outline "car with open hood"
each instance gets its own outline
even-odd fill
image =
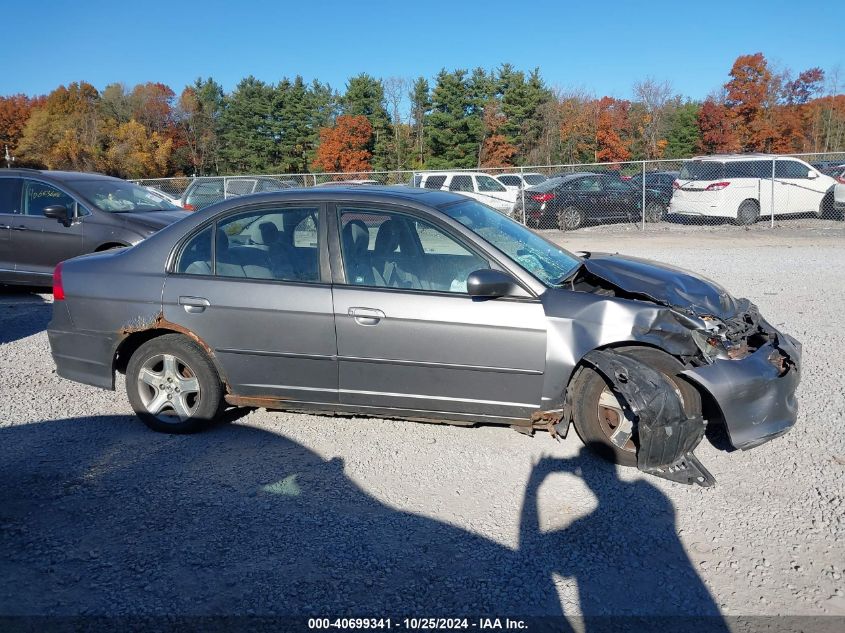
[[[193,214],[130,249],[73,259],[56,268],[49,341],[60,377],[114,390],[116,372],[125,373],[128,401],[144,423],[158,431],[184,433],[203,429],[227,407],[251,407],[400,418],[459,424],[504,424],[529,435],[537,428],[565,436],[571,423],[584,441],[605,447],[615,461],[671,480],[708,485],[715,481],[693,454],[708,425],[724,425],[734,447],[749,449],[786,432],[796,421],[801,344],[766,321],[751,301],[734,297],[716,282],[671,266],[632,257],[598,253],[574,254],[479,202],[454,193],[411,188],[358,186],[291,190],[228,200]]]
[[[0,169],[0,283],[50,286],[53,270],[58,262],[87,253],[102,251],[136,244],[160,229],[186,216],[184,211],[161,196],[145,188],[121,179],[94,173],[22,169]]]

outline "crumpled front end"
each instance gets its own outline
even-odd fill
[[[800,380],[801,346],[798,341],[761,321],[760,331],[769,335],[754,351],[750,350],[741,358],[714,358],[711,363],[681,373],[708,392],[713,398],[721,411],[731,443],[735,447],[743,450],[752,448],[787,432],[796,422],[798,409],[796,391]]]

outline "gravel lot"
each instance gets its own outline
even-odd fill
[[[255,411],[192,437],[174,437],[150,433],[131,414],[121,382],[115,394],[61,380],[54,374],[44,329],[50,317],[49,295],[0,291],[0,614],[190,614],[447,615],[612,614],[845,615],[845,507],[845,394],[843,390],[845,232],[841,223],[806,222],[742,230],[735,227],[650,227],[647,235],[622,227],[546,233],[574,250],[606,250],[653,258],[697,270],[758,303],[765,317],[803,342],[805,357],[798,426],[785,436],[747,453],[721,451],[705,440],[696,453],[719,481],[712,489],[686,487],[611,466],[584,453],[575,432],[558,444],[545,433],[530,438],[501,427],[464,428],[362,418],[337,418]]]

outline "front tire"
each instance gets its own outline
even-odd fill
[[[591,367],[582,366],[573,380],[571,389],[573,423],[577,433],[584,443],[603,457],[616,464],[633,467],[637,465],[637,440],[635,430],[629,439],[625,440],[626,430],[631,430],[632,422],[626,417],[620,404],[603,375]],[[661,373],[672,382],[688,416],[701,415],[701,396],[692,385],[679,376],[684,367],[677,359],[655,348],[633,346],[617,348],[616,352],[637,360]]]
[[[126,375],[126,386],[129,402],[138,417],[151,429],[160,432],[179,434],[192,433],[202,429],[221,414],[223,406],[223,387],[215,367],[202,348],[194,342],[179,334],[167,334],[149,341],[140,346],[129,360]]]

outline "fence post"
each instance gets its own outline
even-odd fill
[[[642,231],[645,231],[646,227],[646,162],[644,159],[642,162],[642,170],[641,197],[642,195],[641,204],[641,217]]]
[[[520,189],[521,198],[522,216],[522,221],[523,225],[527,226],[527,221],[525,203],[525,190],[524,171],[524,167],[520,165],[520,180],[521,184]]]
[[[223,178],[223,200],[227,200],[227,190],[228,192],[227,181],[228,179],[225,175]]]
[[[776,160],[774,157],[772,160],[772,169],[771,188],[770,211],[770,228],[774,227],[775,198],[775,166]]]

